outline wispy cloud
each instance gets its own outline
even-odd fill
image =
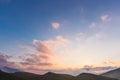
[[[114,65],[119,66],[120,65],[120,61],[113,61],[109,60],[104,62],[103,63],[103,64],[108,65]]]
[[[53,50],[55,50],[59,48],[60,47],[66,46],[66,45],[70,43],[70,41],[62,36],[56,36],[56,38],[51,40],[52,39],[48,40],[46,40],[45,39],[44,44]]]
[[[57,29],[60,27],[60,23],[56,22],[52,22],[54,23],[51,23],[52,28]]]
[[[52,52],[48,47],[47,45],[46,45],[42,42],[38,40],[33,40],[33,44],[34,44],[37,51],[45,54],[52,54]]]
[[[89,28],[91,29],[95,29],[97,27],[95,22],[94,22],[90,24]]]
[[[104,22],[110,21],[112,18],[111,19],[110,15],[103,15],[102,17],[101,15],[101,20]]]
[[[77,34],[75,38],[75,40],[80,41],[83,37],[85,34],[82,32],[81,32]]]
[[[87,65],[82,68],[81,69],[82,72],[86,72],[99,74],[106,72],[113,69],[117,68],[118,67],[108,66],[99,67],[95,67]]]

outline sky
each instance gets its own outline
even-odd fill
[[[43,74],[49,71],[59,73],[78,74],[82,72],[87,72],[92,73],[99,74],[106,71],[120,67],[120,48],[119,50],[120,44],[120,26],[119,28],[120,22],[120,11],[119,6],[120,0],[0,0],[0,66],[7,66],[20,69],[25,71],[39,74]]]

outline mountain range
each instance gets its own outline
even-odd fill
[[[110,77],[105,75],[105,74],[109,74],[107,73],[112,74],[114,72],[115,72],[120,69],[117,69],[100,75],[98,75],[87,73],[82,73],[77,76],[74,76],[66,74],[58,74],[51,72],[45,73],[47,74],[41,75],[36,74],[25,72],[21,72],[17,71],[19,72],[10,73],[2,72],[4,71],[0,70],[0,80],[119,80],[117,78],[119,77]],[[119,71],[115,74],[120,73]]]

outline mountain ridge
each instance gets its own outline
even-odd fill
[[[66,74],[59,74],[51,72],[47,72],[47,73],[43,75],[39,75],[31,73],[25,72],[20,72],[10,73],[6,73],[0,70],[0,80],[117,80],[119,79],[109,78],[104,76],[98,75],[88,73],[84,73],[77,75],[79,76],[74,76]]]
[[[115,78],[120,80],[120,68],[118,68],[113,70],[112,70],[102,74],[100,75],[112,78]]]
[[[0,70],[7,73],[13,73],[17,72],[21,72],[23,71],[15,68],[5,66],[1,66],[3,67],[0,67]]]

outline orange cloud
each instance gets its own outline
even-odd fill
[[[56,39],[56,40],[62,44],[63,45],[67,44],[68,42],[69,44],[69,40],[66,39],[61,36],[57,36]]]
[[[120,61],[111,61],[109,60],[102,63],[105,65],[114,65],[112,66],[116,65],[114,66],[120,66]]]
[[[56,38],[52,40],[47,40],[43,42],[46,46],[53,50],[53,51],[61,47],[65,46],[71,42],[67,39],[65,38],[64,38],[61,36],[56,36]]]
[[[52,54],[52,52],[48,47],[48,46],[38,40],[34,40],[33,43],[34,44],[37,51],[43,53],[48,54]]]

